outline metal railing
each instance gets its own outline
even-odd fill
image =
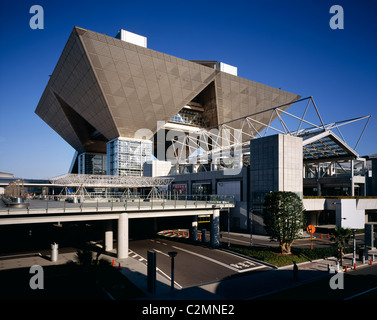
[[[94,198],[91,196],[76,196],[46,196],[42,199],[27,199],[23,202],[30,204],[25,208],[16,208],[8,206],[0,209],[0,215],[9,214],[29,214],[52,213],[66,213],[89,212],[118,212],[130,210],[156,210],[206,208],[234,207],[235,201],[234,196],[224,195],[176,195],[161,197],[154,197],[130,195],[116,197],[98,198]]]

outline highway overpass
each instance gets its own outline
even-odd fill
[[[105,221],[105,241],[104,250],[109,251],[113,249],[113,226],[112,221],[117,220],[117,255],[119,259],[128,258],[129,238],[129,219],[146,218],[177,217],[188,216],[211,215],[211,245],[217,247],[220,241],[219,230],[219,224],[220,210],[226,210],[233,207],[235,202],[219,198],[208,200],[187,199],[181,200],[153,199],[141,199],[141,198],[123,201],[119,200],[103,201],[93,200],[80,203],[66,203],[66,201],[28,200],[29,206],[26,208],[12,208],[4,206],[0,209],[0,225],[30,224],[41,223],[57,223],[77,221]],[[193,229],[198,228],[195,224],[195,219],[193,219]]]

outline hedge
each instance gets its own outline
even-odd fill
[[[328,257],[337,256],[338,252],[336,248],[332,246],[331,247],[315,248],[312,250],[308,248],[297,248],[293,247],[291,248],[292,254],[290,255],[281,255],[279,247],[259,247],[247,248],[245,247],[232,245],[231,247],[225,247],[230,250],[274,265],[280,267],[293,264],[293,260],[297,263],[305,262],[323,258]],[[349,248],[345,253],[350,252]]]

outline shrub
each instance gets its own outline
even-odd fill
[[[270,247],[266,248],[258,247],[249,248],[238,246],[232,246],[228,248],[228,249],[265,262],[280,267],[293,264],[293,260],[297,263],[305,262],[323,258],[337,255],[337,250],[335,247],[315,248],[312,250],[308,248],[292,248],[291,255],[281,255],[278,247]]]

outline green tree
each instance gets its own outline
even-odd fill
[[[273,191],[266,195],[264,201],[264,215],[263,217],[266,231],[272,240],[278,241],[281,249],[281,253],[286,254],[290,254],[293,241],[299,238],[305,225],[304,218],[304,209],[302,201],[296,193],[280,191]]]
[[[352,230],[348,228],[336,227],[333,236],[330,240],[334,241],[338,250],[339,254],[338,260],[340,260],[340,265],[343,266],[343,253],[344,249],[348,247],[352,234]]]

